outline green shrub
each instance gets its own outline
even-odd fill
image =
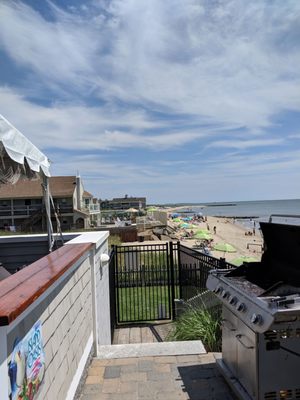
[[[201,340],[207,351],[221,351],[221,315],[220,308],[211,308],[209,309],[204,306],[197,308],[192,308],[192,307],[182,314],[174,324],[175,326],[173,331],[168,335],[168,340],[180,341],[191,340]]]

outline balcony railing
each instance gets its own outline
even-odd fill
[[[101,213],[100,212],[100,205],[98,204],[88,204],[82,203],[81,205],[82,209],[87,211],[91,214]]]

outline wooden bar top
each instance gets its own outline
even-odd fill
[[[8,325],[14,320],[63,274],[86,252],[93,246],[92,243],[83,243],[81,244],[68,244],[52,252],[0,282],[0,326]]]

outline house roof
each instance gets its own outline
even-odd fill
[[[29,198],[41,198],[43,195],[41,184],[42,183],[41,179],[33,180],[20,180],[14,184],[6,184],[0,186],[0,199],[6,199]],[[49,177],[49,183],[50,191],[53,197],[72,197],[76,186],[76,176],[58,176],[56,177]]]
[[[83,192],[83,197],[86,198],[91,198],[94,196],[92,194],[86,191]]]

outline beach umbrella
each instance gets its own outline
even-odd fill
[[[134,208],[130,208],[126,210],[128,212],[133,213],[137,213],[140,211]]]
[[[216,250],[224,252],[236,252],[236,250],[231,244],[227,243],[216,243],[213,248],[215,250]]]
[[[196,231],[196,234],[201,233],[211,234],[210,233],[210,231],[206,229],[200,229]]]
[[[147,212],[152,212],[157,210],[157,208],[153,207],[149,207],[151,208],[147,209]]]
[[[176,222],[181,222],[181,219],[179,218],[174,218],[173,221]]]
[[[196,233],[193,237],[195,239],[209,240],[213,238],[212,237],[209,233],[201,232],[200,233]]]
[[[172,218],[176,218],[180,216],[180,214],[176,213],[172,213],[171,216]]]
[[[240,256],[230,261],[230,263],[236,266],[240,266],[245,262],[257,262],[259,261],[255,258],[250,256]]]
[[[179,226],[182,228],[188,228],[186,229],[190,228],[190,225],[186,223],[184,223]]]
[[[190,221],[194,218],[190,217],[185,217],[181,219],[184,221]]]

